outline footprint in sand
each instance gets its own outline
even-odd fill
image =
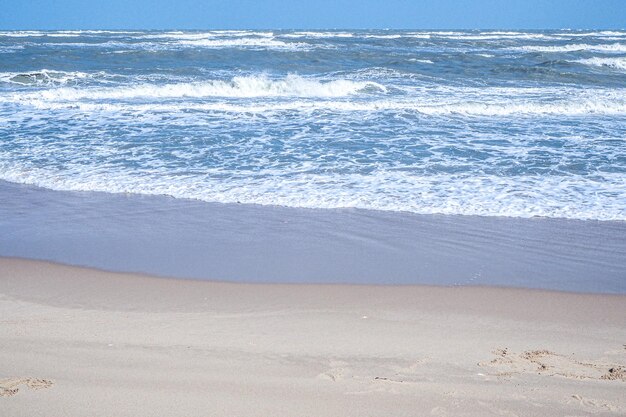
[[[514,374],[533,373],[541,375],[558,376],[574,379],[586,379],[626,381],[626,365],[614,364],[609,364],[593,361],[579,361],[572,355],[564,355],[546,350],[530,350],[517,354],[505,348],[492,351],[495,358],[489,361],[477,363],[479,366],[494,369],[497,376],[510,376]]]
[[[42,389],[49,388],[53,385],[53,381],[45,379],[34,378],[26,377],[17,377],[11,378],[0,379],[0,397],[8,397],[16,395],[19,391],[20,385],[26,385],[28,388],[36,390]]]
[[[622,411],[621,407],[612,404],[606,401],[595,399],[587,398],[580,395],[572,395],[566,402],[568,405],[573,403],[590,410],[592,412],[596,412],[599,410],[613,412],[620,412]]]

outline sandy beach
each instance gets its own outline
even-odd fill
[[[624,415],[626,411],[626,325],[626,295],[591,295],[533,290],[475,287],[244,284],[168,279],[109,272],[13,258],[0,258],[0,415],[8,417],[29,416],[265,416],[483,416],[492,415],[545,416]]]
[[[82,1],[24,2],[6,0],[0,14],[0,417],[347,417],[498,416],[539,417],[626,416],[626,0],[580,1],[494,0],[284,1]]]

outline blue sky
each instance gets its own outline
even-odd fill
[[[0,0],[0,29],[127,29],[132,28],[155,29],[266,28],[413,28],[417,29],[464,28],[600,28],[613,29],[626,28],[626,0],[307,0],[53,0]]]

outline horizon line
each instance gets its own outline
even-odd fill
[[[186,30],[190,31],[209,30],[214,31],[237,30],[304,30],[317,31],[321,30],[334,31],[362,30],[403,31],[407,30],[422,31],[443,31],[452,30],[473,31],[477,30],[486,31],[508,30],[527,31],[560,30],[565,31],[604,30],[626,31],[626,27],[622,27],[618,28],[614,27],[555,27],[533,28],[513,27],[451,27],[427,28],[403,27],[399,28],[353,27],[211,27],[153,27],[149,28],[145,27],[122,27],[116,28],[94,27],[80,27],[30,28],[4,28],[0,27],[0,31],[56,31],[77,30],[126,31],[132,30],[135,31],[157,31]]]

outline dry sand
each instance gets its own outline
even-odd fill
[[[626,296],[590,295],[494,288],[460,287],[237,284],[166,279],[106,272],[34,261],[0,258],[0,417],[186,416],[264,417],[335,416],[548,416],[626,415]]]

